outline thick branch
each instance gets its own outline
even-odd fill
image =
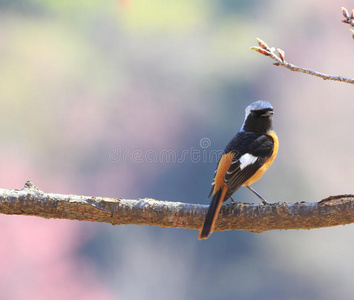
[[[158,201],[153,199],[147,199],[131,200],[71,195],[51,194],[42,192],[30,182],[27,182],[22,190],[0,189],[0,213],[14,215],[25,215],[52,218],[111,223],[113,225],[127,224],[148,225],[189,229],[200,229],[209,205],[200,205],[177,202]],[[215,230],[245,230],[255,232],[284,229],[308,229],[348,224],[354,222],[354,195],[344,195],[340,196],[333,196],[320,202],[306,203],[302,202],[293,204],[285,203],[274,203],[269,205],[236,203],[224,205],[220,211]]]
[[[308,69],[297,66],[285,61],[285,52],[278,48],[277,50],[279,55],[276,55],[274,47],[270,48],[263,40],[257,39],[258,41],[259,47],[255,46],[251,47],[250,49],[269,57],[277,62],[273,64],[277,66],[282,66],[292,71],[300,72],[319,77],[325,80],[330,80],[344,82],[354,84],[354,79],[341,76],[337,76],[329,75]]]

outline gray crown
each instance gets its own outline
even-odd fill
[[[273,109],[272,105],[267,101],[263,100],[259,100],[259,101],[254,102],[248,106],[247,106],[245,110],[245,113],[246,119],[247,117],[251,111],[267,109]]]

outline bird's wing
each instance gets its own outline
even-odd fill
[[[238,160],[233,161],[233,162],[227,171],[224,176],[224,183],[228,186],[229,190],[229,197],[238,189],[249,179],[260,169],[270,156],[268,157],[255,157],[246,165],[241,164],[242,157]]]
[[[225,184],[229,187],[229,191],[225,197],[225,201],[238,189],[260,169],[273,153],[274,143],[273,138],[266,134],[263,134],[256,136],[252,139],[246,139],[249,141],[248,144],[244,144],[240,149],[239,154],[234,156],[230,166],[226,172],[224,176],[224,180]]]
[[[272,154],[274,146],[273,138],[266,134],[250,133],[240,131],[235,137],[234,137],[226,147],[223,156],[231,152],[234,154],[230,165],[224,175],[224,183],[230,188],[225,197],[225,201],[250,178],[254,175],[257,171],[267,160]],[[209,197],[214,193],[215,177],[214,178],[210,192]],[[216,176],[218,170],[221,166],[220,159],[215,172]]]

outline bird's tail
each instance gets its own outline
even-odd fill
[[[226,185],[224,187],[220,189],[214,194],[210,205],[203,225],[200,231],[199,235],[199,239],[204,239],[208,238],[211,233],[212,233],[215,223],[226,193],[228,189]]]

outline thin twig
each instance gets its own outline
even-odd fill
[[[209,205],[201,205],[176,202],[160,201],[148,198],[135,200],[119,199],[99,197],[53,194],[42,192],[30,182],[27,182],[23,189],[17,190],[0,189],[0,213],[11,215],[22,215],[61,219],[111,223],[112,225],[131,224],[190,229],[200,229]],[[340,196],[333,196],[318,202],[307,203],[303,202],[295,203],[273,203],[268,205],[256,204],[234,203],[223,205],[216,224],[215,230],[245,230],[253,232],[259,232],[284,229],[307,229],[333,226],[354,223],[354,195],[342,195]]]
[[[342,13],[345,19],[341,21],[344,23],[348,24],[352,27],[354,27],[354,10],[352,10],[350,16],[347,9],[343,7],[342,8]],[[352,38],[354,39],[354,30],[350,29],[350,30],[352,34]]]
[[[354,84],[354,79],[341,76],[335,76],[329,75],[308,69],[299,67],[290,63],[285,60],[285,52],[279,48],[277,49],[279,56],[275,53],[275,48],[271,48],[262,40],[257,38],[258,43],[260,47],[254,46],[249,49],[270,57],[277,62],[273,64],[277,66],[282,66],[292,71],[300,72],[319,77],[325,80],[329,80],[338,81]]]

